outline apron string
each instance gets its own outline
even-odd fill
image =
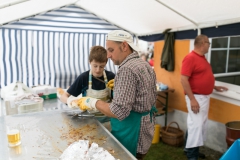
[[[155,112],[156,114],[158,111],[156,107],[154,106],[152,106],[151,110],[148,112],[144,112],[143,111],[142,116],[145,116],[149,114],[150,112],[150,118],[152,124],[152,119],[154,118],[152,118]]]
[[[88,89],[92,88],[92,72],[90,68],[89,75],[88,88]]]
[[[152,124],[152,118],[154,114],[158,112],[157,108],[154,106],[153,105],[150,111],[150,116],[151,122]]]
[[[89,77],[88,88],[91,89],[92,89],[92,73],[91,68],[89,72]],[[105,87],[107,83],[108,82],[105,70],[104,69],[103,74],[105,83]]]

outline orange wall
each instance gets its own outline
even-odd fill
[[[169,107],[170,107],[187,112],[186,105],[184,98],[184,95],[182,87],[180,81],[180,69],[182,60],[184,57],[189,51],[189,40],[185,40],[181,41],[175,41],[175,67],[174,72],[169,72],[162,68],[161,69],[160,62],[161,56],[164,43],[164,41],[161,41],[155,42],[154,47],[154,69],[156,73],[157,79],[157,81],[162,82],[168,85],[170,89],[171,88],[175,89],[174,93],[170,93],[169,96]]]
[[[186,112],[187,112],[184,93],[183,94],[183,89],[180,82],[180,76],[181,64],[183,59],[189,52],[190,45],[190,41],[188,40],[175,40],[175,68],[173,72],[169,72],[164,69],[160,67],[161,60],[161,56],[164,43],[164,41],[159,41],[154,43],[154,69],[156,73],[157,79],[158,81],[168,85],[171,88],[175,89],[174,93],[170,93],[169,96],[169,107]],[[226,102],[211,98],[210,103],[209,115],[209,119],[219,122],[223,123],[230,122],[228,121],[240,120],[240,107],[232,104],[226,103]]]
[[[222,123],[226,123],[230,121],[234,121],[238,120],[239,122],[240,118],[240,106],[238,106],[222,101],[217,99],[211,98],[210,101],[209,118],[209,119],[217,121]]]

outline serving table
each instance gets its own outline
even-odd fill
[[[63,152],[70,144],[79,140],[89,140],[90,142],[94,142],[105,149],[117,159],[124,160],[132,160],[136,159],[98,120],[93,117],[81,117],[71,116],[74,111],[67,108],[61,107],[61,105],[66,105],[62,103],[55,99],[45,102],[43,111],[26,113],[22,114],[6,115],[0,116],[0,159],[3,160],[7,159],[32,160],[30,159],[39,160],[57,160]],[[10,127],[14,127],[20,130],[21,140],[21,145],[14,147],[8,147],[6,131],[7,126]]]

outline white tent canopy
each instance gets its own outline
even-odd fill
[[[98,45],[105,46],[105,38],[107,33],[112,30],[120,28],[128,31],[144,40],[143,35],[149,42],[151,37],[146,35],[152,35],[156,37],[160,33],[169,28],[173,31],[184,31],[178,33],[186,35],[185,31],[190,30],[196,36],[197,30],[205,33],[205,27],[208,32],[206,35],[214,33],[216,37],[215,31],[209,31],[208,27],[217,27],[219,33],[224,26],[218,27],[221,25],[232,24],[236,26],[227,30],[236,32],[239,36],[240,16],[240,0],[203,0],[199,1],[193,0],[77,0],[11,0],[1,0],[0,5],[0,37],[1,71],[1,79],[0,88],[8,84],[16,81],[20,81],[29,86],[40,84],[49,84],[66,88],[80,73],[89,69],[88,58],[89,50],[91,46]],[[107,64],[106,69],[111,71],[116,72],[117,68],[111,62]]]
[[[171,27],[172,31],[177,31],[210,27],[240,22],[240,0],[203,0],[199,1],[195,0],[99,0],[78,0],[80,1],[72,0],[25,0],[21,3],[6,7],[10,3],[9,0],[3,0],[3,3],[0,3],[0,24],[4,24],[51,10],[67,5],[74,4],[117,26],[126,30],[138,36],[149,35],[161,33],[166,29]]]

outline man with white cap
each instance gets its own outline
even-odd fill
[[[115,65],[119,65],[119,69],[115,77],[114,86],[114,95],[111,104],[100,100],[88,97],[81,98],[82,102],[82,106],[80,109],[85,107],[90,110],[92,109],[96,109],[108,116],[111,117],[111,125],[112,129],[111,133],[135,156],[140,160],[144,157],[150,148],[154,132],[154,124],[155,120],[153,114],[156,108],[154,107],[156,99],[156,76],[154,71],[148,63],[139,58],[138,51],[139,51],[138,47],[134,45],[132,35],[122,30],[114,30],[107,34],[106,42],[107,56],[113,61]]]

